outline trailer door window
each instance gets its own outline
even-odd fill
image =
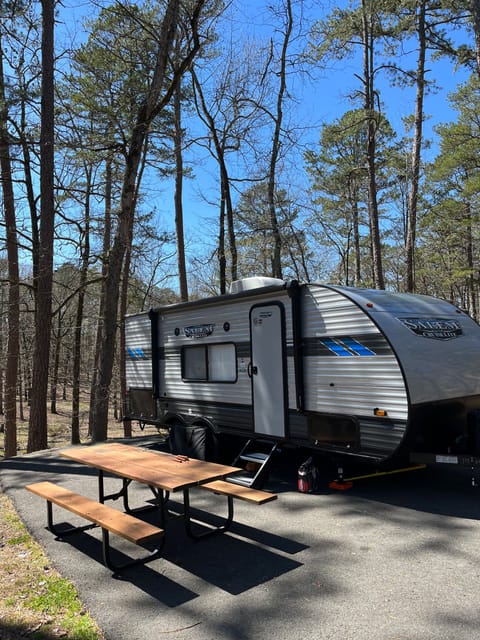
[[[231,343],[225,344],[216,344],[182,348],[182,376],[183,380],[198,381],[221,382],[235,382],[237,377],[236,362],[236,354],[235,345]]]

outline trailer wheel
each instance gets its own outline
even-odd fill
[[[176,420],[171,422],[167,425],[169,430],[168,441],[168,445],[171,452],[175,454],[183,454],[185,447],[185,424],[179,420]]]
[[[212,426],[204,421],[195,422],[191,424],[186,424],[180,420],[175,420],[169,424],[170,433],[169,438],[169,445],[171,453],[185,455],[194,458],[212,461],[217,461],[219,450],[218,438]]]
[[[204,429],[204,459],[212,462],[216,462],[219,457],[219,440],[217,435],[214,429],[210,424],[204,422],[192,423],[193,428]]]

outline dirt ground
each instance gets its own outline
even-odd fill
[[[68,446],[71,442],[71,407],[68,401],[57,402],[58,410],[56,414],[49,413],[47,418],[48,420],[48,448],[56,448],[64,446]],[[17,420],[17,454],[22,455],[27,452],[28,432],[28,407],[24,412],[24,420]],[[124,437],[124,428],[123,421],[111,417],[108,426],[108,438],[120,438]],[[80,416],[80,438],[82,443],[86,443],[89,439],[88,430],[88,409],[85,405]],[[157,431],[155,427],[150,425],[145,426],[144,431],[136,421],[132,423],[132,436],[155,434]],[[4,456],[4,437],[2,416],[0,416],[0,428],[3,430],[0,434],[0,461]]]

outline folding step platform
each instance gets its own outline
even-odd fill
[[[263,484],[266,478],[270,464],[274,454],[279,448],[279,443],[266,440],[256,439],[250,439],[245,444],[242,449],[233,462],[231,466],[243,467],[245,471],[237,475],[227,477],[229,482],[253,488],[260,488]]]

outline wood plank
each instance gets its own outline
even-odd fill
[[[201,485],[200,488],[223,495],[230,495],[236,498],[258,504],[263,504],[277,499],[277,494],[275,494],[259,490],[225,481],[215,481]]]
[[[199,470],[203,473],[208,473],[222,477],[236,473],[244,470],[240,468],[188,457],[186,461],[180,461],[176,455],[164,452],[147,450],[139,447],[117,443],[112,443],[109,447],[128,459],[137,464],[146,465],[161,465],[162,468],[167,468],[173,472],[181,475],[185,475],[184,469],[188,469],[189,474]]]
[[[227,475],[233,475],[243,470],[239,468],[190,458],[184,462],[171,454],[148,451],[134,446],[117,443],[110,443],[85,448],[81,447],[61,451],[62,456],[80,463],[89,465],[110,473],[146,484],[168,491],[176,491],[194,486],[206,482],[223,478]]]
[[[85,464],[120,477],[136,481],[159,488],[163,490],[173,492],[198,485],[197,479],[193,478],[187,478],[159,468],[150,468],[145,465],[139,465],[123,458],[103,454],[95,458],[83,455],[81,450],[73,449],[61,453],[64,457],[80,463]],[[210,474],[206,479],[210,479]]]
[[[71,491],[47,481],[27,485],[25,488],[33,493],[100,526],[136,544],[142,544],[163,536],[163,530],[157,527],[116,509]]]

